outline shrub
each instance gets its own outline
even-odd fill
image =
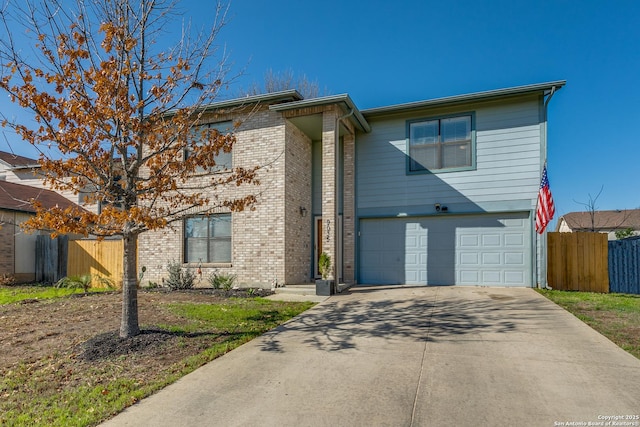
[[[235,275],[223,273],[213,272],[209,277],[209,282],[211,286],[215,289],[219,289],[221,288],[225,290],[230,290],[233,286],[236,279]]]
[[[3,274],[1,275],[0,276],[0,286],[10,286],[15,284],[15,277],[9,274]]]
[[[615,233],[616,239],[620,240],[626,238],[635,236],[635,233],[633,228],[626,228],[628,229],[616,230]]]
[[[327,280],[329,277],[330,272],[331,274],[331,258],[326,252],[322,252],[320,255],[318,262],[318,267],[320,271],[323,280]]]
[[[184,269],[181,264],[175,260],[168,263],[167,269],[168,273],[168,277],[165,284],[172,290],[187,289],[192,289],[195,283],[196,275],[192,269],[188,267]]]
[[[65,277],[61,279],[57,282],[55,286],[59,288],[79,289],[83,289],[86,294],[91,286],[92,280],[92,276],[89,274],[85,274],[83,275],[71,276]]]
[[[109,278],[101,276],[95,276],[93,279],[92,284],[95,280],[100,288],[113,289],[116,287],[113,280]]]

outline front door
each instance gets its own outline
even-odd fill
[[[316,279],[321,278],[318,265],[319,258],[321,253],[323,249],[322,228],[322,216],[317,216],[314,221],[315,225],[314,230],[314,276]]]

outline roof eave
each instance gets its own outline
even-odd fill
[[[303,96],[295,89],[288,90],[263,94],[248,96],[241,98],[237,98],[213,103],[203,106],[203,110],[226,108],[241,107],[246,105],[263,104],[286,103],[304,99]]]
[[[39,164],[29,164],[27,165],[17,165],[10,168],[7,170],[13,171],[17,171],[21,170],[30,169],[40,168],[42,166]]]
[[[240,108],[247,106],[259,104],[273,104],[287,102],[294,102],[303,99],[303,96],[295,89],[288,90],[263,94],[249,96],[216,102],[204,105],[203,105],[196,110],[205,112],[219,110],[223,109]],[[166,112],[166,117],[171,117],[177,113],[179,109]]]
[[[386,115],[402,111],[403,112],[423,109],[435,106],[439,106],[482,101],[502,98],[539,92],[547,93],[553,90],[560,90],[566,83],[566,79],[549,82],[487,91],[426,100],[368,109],[361,111],[364,116]]]
[[[306,99],[279,104],[271,105],[268,109],[275,111],[282,112],[295,109],[316,107],[334,104],[343,104],[343,108],[346,112],[351,113],[355,123],[361,131],[370,132],[371,128],[369,124],[354,103],[348,94],[340,94],[338,95],[334,95],[322,97]]]

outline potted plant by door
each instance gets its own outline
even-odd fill
[[[319,271],[322,277],[322,280],[316,280],[316,295],[325,296],[329,296],[335,294],[335,280],[330,279],[331,269],[331,258],[326,252],[322,252],[320,256],[318,261],[318,265]]]

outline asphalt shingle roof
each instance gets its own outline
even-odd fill
[[[53,191],[4,181],[0,181],[0,209],[4,209],[18,211],[35,213],[35,210],[31,204],[31,200],[35,200],[42,204],[45,208],[50,209],[57,206],[63,209],[76,204],[59,194]]]
[[[0,151],[0,160],[14,167],[27,166],[31,166],[36,165],[38,161],[34,159],[26,157],[3,151]]]
[[[593,226],[597,230],[611,230],[631,228],[635,230],[640,230],[640,209],[634,209],[630,210],[595,211],[593,223],[589,212],[574,212],[568,213],[562,216],[568,226],[573,230],[591,230]]]

